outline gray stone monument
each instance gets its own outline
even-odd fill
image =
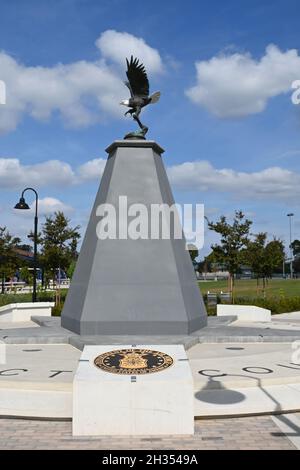
[[[174,200],[161,156],[163,149],[153,141],[137,139],[114,141],[107,151],[109,155],[84,238],[76,268],[62,313],[62,326],[81,335],[174,335],[189,334],[206,325],[207,317],[202,297],[198,287],[193,266],[183,238],[176,240],[174,236],[167,239],[141,239],[121,238],[100,240],[97,234],[97,226],[101,221],[96,209],[103,204],[112,204],[119,214],[119,196],[127,196],[128,206],[138,203],[145,205],[150,210],[151,204],[159,204],[174,205]],[[128,223],[124,216],[116,219],[116,234]]]

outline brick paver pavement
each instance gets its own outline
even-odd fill
[[[109,449],[113,450],[136,449],[152,450],[157,449],[165,450],[176,449],[180,450],[223,449],[296,449],[293,445],[272,420],[270,416],[201,420],[195,421],[195,435],[191,437],[182,436],[150,437],[116,437],[104,436],[100,438],[90,437],[72,437],[71,422],[0,418],[0,449],[83,449]]]

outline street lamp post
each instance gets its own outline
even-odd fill
[[[36,190],[30,187],[26,187],[22,192],[19,202],[15,205],[15,209],[27,210],[31,208],[29,206],[26,202],[24,197],[24,193],[29,190],[34,192],[36,201],[35,207],[34,228],[34,235],[33,239],[34,243],[34,247],[33,270],[33,283],[32,302],[36,302],[37,286],[36,278],[37,272],[37,248],[38,226],[38,194]]]
[[[292,241],[292,218],[294,215],[294,213],[288,213],[287,216],[289,217],[289,221],[290,239],[290,246],[289,244],[290,250],[290,274],[291,280],[293,277],[293,258]]]

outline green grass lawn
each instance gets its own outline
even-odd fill
[[[300,279],[274,279],[268,281],[266,288],[266,297],[278,297],[282,295],[286,297],[300,297]],[[257,291],[257,283],[255,279],[251,280],[239,280],[235,281],[235,297],[258,297],[262,295],[262,282],[261,280]],[[227,280],[220,280],[218,281],[199,281],[199,283],[202,294],[206,294],[208,291],[216,293],[224,292],[228,292],[228,284]]]

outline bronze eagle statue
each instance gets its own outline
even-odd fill
[[[126,57],[127,71],[126,73],[128,81],[124,82],[130,92],[130,98],[119,103],[130,108],[125,114],[125,116],[129,113],[138,124],[141,130],[127,134],[124,138],[144,138],[148,130],[148,127],[142,124],[139,118],[142,108],[150,104],[156,103],[159,99],[161,94],[160,92],[156,92],[149,96],[149,83],[146,71],[144,66],[138,59],[131,56],[130,62]]]

